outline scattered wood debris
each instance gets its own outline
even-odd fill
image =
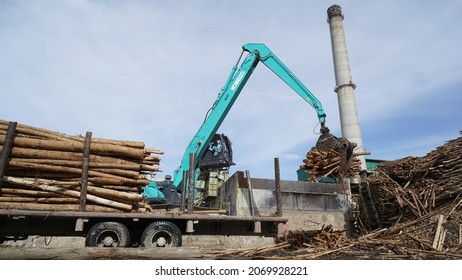
[[[285,239],[290,244],[292,249],[296,250],[305,249],[308,247],[322,247],[326,249],[332,249],[337,247],[344,236],[344,230],[335,230],[332,225],[323,226],[319,231],[290,231],[287,237],[283,239],[278,240],[278,242],[283,242]]]
[[[218,258],[231,258],[235,256],[260,259],[391,259],[442,259],[462,259],[462,137],[450,141],[423,157],[408,157],[394,161],[385,162],[379,165],[374,174],[363,181],[356,193],[354,200],[359,210],[358,220],[359,229],[357,235],[348,237],[328,226],[315,233],[290,232],[287,239],[275,245],[264,248],[247,249],[245,256],[239,251],[227,251],[217,255]],[[324,166],[330,166],[327,161]]]
[[[318,251],[321,249],[330,250],[336,248],[344,238],[344,231],[335,230],[331,224],[317,231],[305,231],[301,230],[295,231],[289,231],[288,235],[284,238],[280,238],[276,240],[275,245],[271,245],[259,248],[241,249],[213,250],[206,252],[207,256],[219,259],[296,259],[310,251]]]

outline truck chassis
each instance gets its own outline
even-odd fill
[[[187,214],[179,212],[151,213],[116,213],[94,212],[56,211],[36,211],[8,209],[10,210],[0,209],[0,241],[25,239],[30,235],[53,236],[79,236],[86,237],[86,246],[105,247],[120,247],[137,246],[150,247],[181,246],[182,235],[186,234],[203,235],[249,235],[273,237],[283,236],[286,231],[286,225],[287,219],[282,217],[263,217],[196,214]]]

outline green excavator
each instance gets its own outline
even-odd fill
[[[152,183],[144,188],[143,197],[149,201],[170,201],[178,199],[176,195],[172,196],[172,192],[181,191],[184,170],[190,170],[190,154],[195,153],[194,169],[196,179],[203,173],[212,170],[226,169],[233,165],[231,141],[224,134],[217,134],[217,131],[259,62],[263,63],[289,86],[304,100],[315,109],[320,125],[320,131],[321,135],[316,143],[315,148],[322,151],[332,149],[337,150],[341,156],[341,168],[347,170],[352,162],[354,145],[344,138],[339,138],[331,134],[326,126],[326,116],[321,103],[285,65],[271,51],[266,45],[259,43],[251,43],[243,45],[241,54],[237,62],[233,67],[231,73],[204,121],[185,150],[180,166],[174,173],[173,182],[170,177],[161,183]],[[248,56],[240,63],[245,52]]]

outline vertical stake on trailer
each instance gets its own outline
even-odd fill
[[[189,172],[188,193],[188,197],[187,214],[192,214],[194,210],[194,201],[195,179],[195,158],[196,154],[194,153],[190,153],[189,156]],[[192,220],[188,220],[186,226],[186,233],[190,233],[194,232],[194,221]]]
[[[81,186],[80,203],[79,211],[83,212],[86,211],[86,198],[87,194],[88,178],[89,162],[90,152],[90,148],[92,133],[90,132],[86,132],[86,134],[83,151],[82,168]]]
[[[188,172],[187,170],[183,170],[182,179],[181,190],[181,194],[180,211],[183,212],[184,212],[185,208],[186,192],[186,188],[187,172]]]
[[[17,122],[9,122],[7,132],[3,146],[3,149],[0,155],[0,196],[1,194],[2,185],[3,181],[3,178],[9,158],[13,147],[13,144],[16,130]]]
[[[281,188],[280,175],[279,158],[275,158],[274,160],[275,176],[275,183],[276,195],[277,211],[277,215],[278,217],[282,217],[283,216],[282,207],[282,199]]]
[[[188,214],[192,214],[194,209],[194,199],[195,179],[195,153],[190,153],[189,156],[189,172],[188,193],[188,201],[187,212]]]

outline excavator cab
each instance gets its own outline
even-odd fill
[[[235,164],[233,160],[232,144],[230,140],[226,135],[222,134],[215,134],[208,146],[199,164],[200,170],[226,169]]]
[[[318,151],[325,151],[334,150],[340,155],[340,160],[339,173],[344,174],[350,167],[352,163],[353,159],[353,151],[357,144],[352,143],[345,138],[339,138],[330,133],[330,130],[323,124],[320,131],[322,135],[318,139],[314,148]]]

